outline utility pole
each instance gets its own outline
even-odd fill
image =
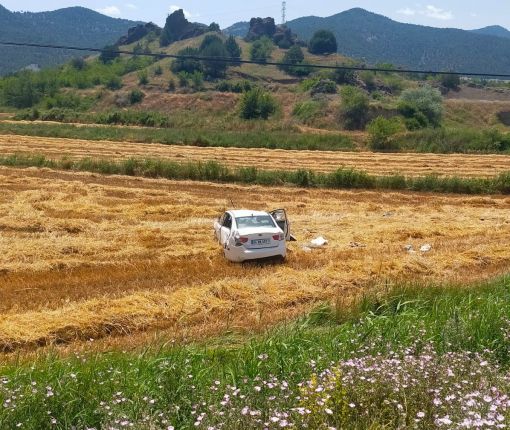
[[[287,3],[288,2],[284,1],[282,3],[282,25],[285,25],[286,23],[286,7]]]

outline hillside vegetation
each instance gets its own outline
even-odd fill
[[[101,48],[106,45],[114,42],[137,23],[127,20],[110,18],[86,8],[74,7],[48,12],[33,13],[29,12],[11,12],[0,4],[0,41],[67,45],[83,47]],[[71,51],[13,47],[1,46],[2,54],[0,58],[0,76],[16,71],[33,64],[43,67],[60,64],[74,57],[75,53]]]
[[[462,80],[455,76],[409,75],[391,72],[396,67],[389,62],[380,65],[390,71],[377,74],[369,71],[329,70],[311,69],[310,64],[353,66],[361,61],[332,53],[338,41],[331,31],[317,31],[308,46],[286,27],[276,26],[273,19],[252,19],[249,40],[224,36],[213,22],[210,26],[189,23],[180,10],[169,16],[164,30],[150,24],[134,28],[114,46],[110,46],[100,55],[84,59],[76,58],[61,67],[35,72],[26,71],[0,79],[0,104],[13,113],[15,120],[53,122],[50,126],[2,123],[3,133],[23,133],[34,135],[75,137],[116,140],[123,139],[174,144],[328,150],[357,149],[388,152],[507,153],[510,149],[510,102],[490,100],[504,100],[510,92],[506,83],[481,80]],[[147,57],[143,53],[232,58],[229,62]],[[130,126],[142,127],[136,130],[63,127],[54,122]],[[239,59],[284,62],[285,66],[265,66],[261,64],[240,64]],[[486,100],[462,100],[463,94],[475,93]],[[115,54],[117,47],[134,55]]]
[[[305,41],[310,40],[315,32],[321,29],[332,30],[338,41],[338,52],[346,56],[359,59],[369,64],[385,63],[389,62],[401,66],[420,70],[467,71],[482,73],[508,73],[510,62],[510,42],[508,38],[510,32],[502,27],[489,27],[474,31],[468,31],[457,29],[445,29],[400,23],[385,17],[359,8],[355,8],[332,16],[323,18],[314,16],[304,17],[289,21],[286,25]],[[225,30],[229,34],[245,37],[248,23],[239,23]]]

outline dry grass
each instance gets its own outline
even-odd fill
[[[124,346],[145,341],[157,331],[163,331],[166,338],[195,337],[232,330],[255,330],[298,315],[324,300],[353,296],[369,286],[388,280],[433,280],[461,282],[484,278],[506,270],[510,261],[510,199],[502,197],[460,197],[400,193],[352,192],[250,187],[118,177],[105,177],[84,173],[64,173],[47,170],[0,168],[0,294],[0,349],[7,350],[92,338],[111,338],[113,343]],[[283,265],[237,265],[226,262],[212,236],[212,219],[228,205],[229,197],[240,207],[272,208],[283,207],[288,209],[299,242],[291,244],[289,260]],[[326,249],[307,253],[300,246],[317,235],[323,235],[331,241]],[[426,254],[409,254],[401,248],[408,244],[433,244],[433,252]],[[352,241],[364,246],[353,248]],[[126,338],[111,335],[132,334]]]
[[[395,153],[390,154],[363,152],[307,151],[225,148],[218,147],[208,148],[189,146],[178,146],[155,144],[146,144],[69,139],[0,135],[0,154],[42,154],[50,158],[60,158],[66,156],[73,158],[93,157],[116,160],[134,157],[159,157],[163,159],[179,161],[196,160],[215,160],[225,165],[240,166],[256,166],[262,169],[286,170],[307,169],[326,172],[335,170],[341,167],[352,167],[377,175],[390,175],[398,173],[408,176],[423,176],[433,173],[448,176],[471,177],[491,177],[510,169],[510,157],[502,155],[418,154]]]

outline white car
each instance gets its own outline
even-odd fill
[[[228,210],[214,222],[215,237],[223,247],[225,256],[229,261],[238,262],[273,257],[286,258],[286,241],[293,240],[290,231],[290,226],[284,209],[269,212],[246,210]]]

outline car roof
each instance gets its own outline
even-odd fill
[[[227,211],[235,218],[244,217],[257,216],[261,216],[268,215],[268,212],[263,211],[249,210],[244,209],[242,210],[233,210]]]

